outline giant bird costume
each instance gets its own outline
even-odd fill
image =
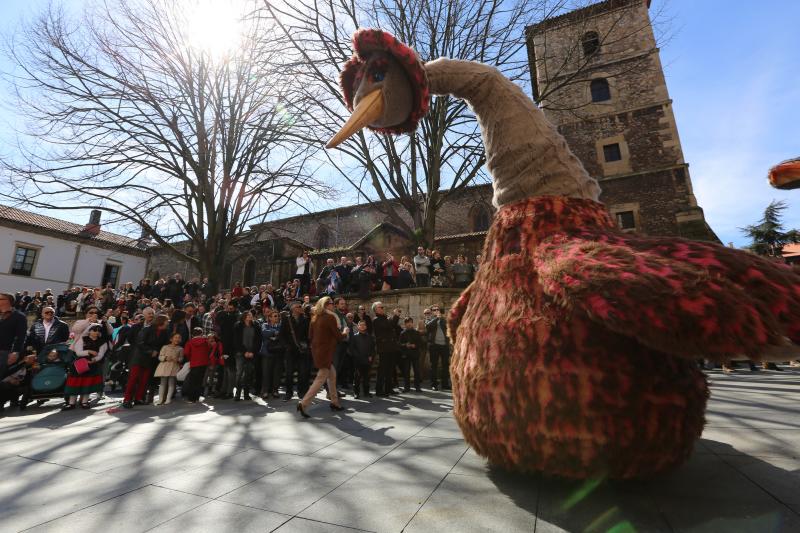
[[[363,127],[394,134],[413,131],[428,109],[430,94],[463,98],[475,112],[481,128],[497,211],[485,243],[479,272],[449,313],[449,328],[454,347],[451,365],[455,417],[468,443],[491,463],[515,471],[538,472],[570,478],[604,475],[613,478],[636,478],[655,475],[685,462],[702,431],[709,386],[696,361],[701,358],[722,361],[741,356],[751,359],[791,359],[800,355],[800,277],[784,265],[744,252],[709,243],[620,232],[599,198],[600,189],[538,107],[514,84],[493,67],[469,61],[441,59],[422,64],[414,51],[386,32],[366,28],[353,35],[355,53],[340,76],[343,95],[353,115],[327,146],[332,148]]]

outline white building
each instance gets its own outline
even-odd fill
[[[136,285],[145,276],[148,260],[145,242],[101,230],[100,223],[100,211],[92,211],[89,223],[84,226],[6,206],[0,205],[0,292],[13,293],[26,290],[32,293],[50,288],[55,295],[75,285],[97,287],[110,283],[115,287],[130,281]]]

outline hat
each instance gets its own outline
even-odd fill
[[[373,131],[398,134],[410,132],[416,129],[419,121],[428,111],[430,96],[427,77],[423,64],[414,50],[389,33],[378,29],[359,29],[353,35],[352,40],[355,53],[345,65],[340,77],[340,85],[348,110],[353,111],[353,97],[363,75],[363,69],[371,53],[378,51],[388,52],[398,61],[408,76],[413,90],[412,110],[407,120],[401,124],[385,128],[374,128],[370,127]]]

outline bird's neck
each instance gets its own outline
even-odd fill
[[[564,139],[547,120],[542,112],[522,90],[493,67],[481,63],[443,58],[425,64],[432,94],[443,95],[449,94],[465,100],[476,114],[481,130],[486,152],[487,167],[493,179],[495,205],[499,207],[537,196],[560,196],[598,200],[600,189],[596,181],[589,176],[578,159],[571,153]]]

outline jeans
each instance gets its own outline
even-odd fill
[[[207,367],[208,366],[198,366],[196,367],[191,367],[188,375],[184,383],[182,391],[184,397],[190,401],[194,402],[198,401],[203,391],[203,383]]]
[[[389,395],[392,391],[392,381],[397,358],[397,354],[393,352],[385,352],[379,354],[379,358],[378,373],[376,387],[376,393],[380,395]]]
[[[133,400],[143,401],[144,397],[149,381],[152,370],[149,366],[133,365],[131,368],[124,396],[124,402],[129,402]]]
[[[297,388],[298,396],[302,398],[309,389],[310,376],[312,364],[310,353],[299,353],[288,351],[284,361],[285,367],[285,398],[291,399],[294,388],[293,384],[295,371],[297,372]]]
[[[437,375],[439,372],[439,365],[441,362],[441,383],[442,387],[449,387],[450,382],[449,375],[449,346],[445,345],[429,344],[429,350],[431,365],[431,383],[433,387],[438,386],[440,382]]]
[[[230,357],[223,368],[223,374],[222,385],[220,389],[221,394],[231,396],[233,392],[236,381],[236,367],[234,358]]]
[[[406,390],[410,389],[410,371],[413,366],[414,380],[414,384],[415,388],[420,388],[421,382],[421,377],[419,363],[419,356],[417,352],[416,354],[406,356],[402,361],[404,381],[404,387]]]
[[[416,276],[416,283],[417,287],[426,287],[430,286],[430,276],[429,274],[425,274],[417,273]]]
[[[334,355],[334,363],[337,373],[337,379],[342,387],[347,388],[351,381],[347,378],[351,377],[352,371],[351,372],[352,362],[349,352],[349,343],[345,342],[341,342],[337,344],[336,351]]]
[[[262,368],[261,395],[271,394],[277,394],[280,377],[280,368],[282,364],[282,356],[277,354],[273,355],[262,356],[261,364]]]
[[[355,365],[354,389],[354,393],[356,396],[365,395],[369,395],[370,375],[371,366],[368,362],[367,364],[359,364]]]
[[[338,405],[339,401],[336,386],[336,372],[335,367],[332,366],[328,368],[318,369],[318,371],[315,379],[311,386],[304,396],[301,402],[304,408],[308,406],[319,391],[327,382],[331,404]]]
[[[246,396],[248,396],[252,386],[253,375],[254,371],[254,358],[245,358],[243,354],[236,354],[236,396],[237,398],[241,396],[242,390],[244,390]]]

